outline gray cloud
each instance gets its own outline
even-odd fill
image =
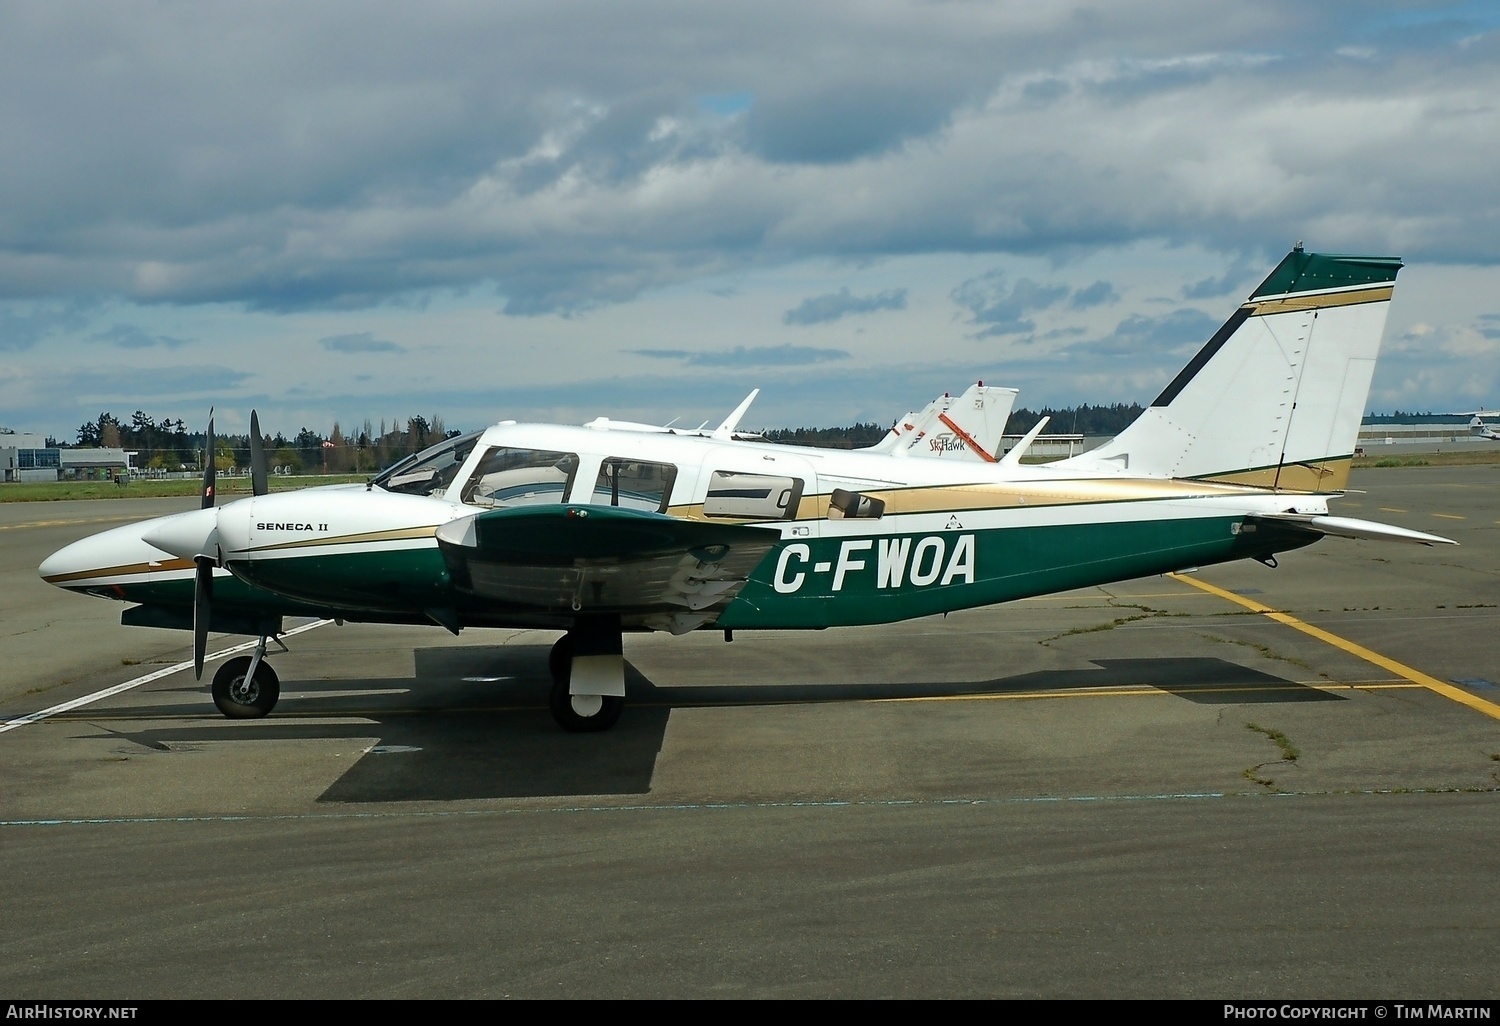
[[[28,349],[52,335],[80,330],[89,323],[88,304],[74,301],[52,304],[39,304],[28,310],[20,311],[0,307],[0,351],[9,350],[17,351]]]
[[[405,348],[391,341],[376,339],[371,331],[326,337],[319,340],[319,345],[330,352],[353,353],[406,352]]]
[[[1025,315],[1053,306],[1069,293],[1068,287],[1060,284],[1042,285],[1023,277],[1007,288],[1005,275],[998,271],[992,271],[962,283],[951,294],[952,299],[970,312],[972,323],[984,327],[974,337],[979,338],[1029,333],[1035,330],[1035,323]]]
[[[1100,339],[1081,341],[1067,347],[1071,356],[1116,356],[1154,362],[1165,357],[1179,357],[1190,347],[1206,343],[1222,322],[1197,310],[1182,309],[1157,317],[1132,314],[1121,320],[1110,334]]]
[[[12,14],[0,39],[0,129],[13,156],[0,170],[0,290],[17,297],[102,291],[156,303],[239,302],[260,310],[366,306],[417,291],[493,281],[513,315],[589,310],[700,275],[812,255],[855,256],[966,251],[1050,252],[1150,238],[1258,253],[1268,239],[1296,239],[1445,260],[1500,262],[1500,180],[1488,172],[1500,158],[1500,64],[1494,18],[1471,5],[1395,14],[1350,5],[1088,4],[1079,12],[955,6],[892,8],[872,19],[861,4],[778,4],[687,16],[674,4],[586,4],[580,9],[444,6],[436,16],[395,5],[373,20],[362,6],[330,2],[311,9],[227,8],[184,20],[163,9],[111,6],[91,13],[86,33],[65,6]],[[365,46],[343,45],[357,23]]]
[[[653,358],[678,360],[688,366],[725,367],[797,366],[846,359],[851,355],[845,350],[786,345],[767,347],[750,347],[738,346],[729,351],[711,352],[653,349],[630,350],[635,354]]]
[[[136,349],[160,346],[175,349],[187,344],[187,340],[171,336],[152,334],[135,325],[118,323],[107,330],[92,335],[93,340],[106,342],[123,348]]]
[[[776,377],[798,397],[810,363],[868,369],[861,394],[838,403],[883,420],[932,397],[980,369],[917,377],[901,353],[781,348],[788,302],[838,272],[853,301],[884,296],[889,280],[865,269],[899,264],[911,319],[951,350],[966,332],[1002,338],[1004,377],[1029,389],[1024,402],[1149,399],[1170,369],[1173,323],[1144,318],[1157,298],[1241,294],[1300,237],[1310,249],[1397,253],[1411,263],[1391,311],[1397,332],[1419,323],[1452,346],[1419,362],[1382,359],[1376,385],[1391,402],[1444,406],[1451,387],[1492,387],[1496,322],[1481,316],[1500,269],[1500,7],[1458,0],[1419,5],[1211,0],[1087,0],[1065,5],[869,4],[853,0],[689,9],[665,0],[539,5],[398,4],[220,5],[186,20],[170,5],[116,4],[88,8],[66,1],[6,8],[0,33],[0,195],[0,393],[10,419],[72,408],[51,367],[92,365],[107,342],[137,365],[171,362],[175,340],[259,377],[213,388],[142,366],[147,378],[178,382],[193,404],[231,387],[288,393],[267,381],[266,353],[306,369],[305,399],[287,417],[321,418],[330,376],[352,391],[399,396],[455,378],[511,382],[510,403],[560,410],[564,401],[526,395],[572,388],[552,371],[562,359],[607,383],[636,372],[631,348],[703,338],[718,356],[672,350],[651,368],[689,396],[710,376],[726,391]],[[348,352],[397,354],[420,316],[457,327],[443,359],[351,361]],[[953,293],[962,320],[944,324],[932,303],[978,267],[1011,267],[1008,279],[972,280]],[[1421,265],[1441,264],[1465,285],[1422,284]],[[1092,371],[1088,339],[1118,357]],[[723,331],[708,298],[744,319]],[[507,414],[476,390],[473,409]],[[347,338],[344,349],[287,342]],[[1121,325],[1102,339],[1101,310]]]
[[[906,308],[907,289],[894,289],[863,296],[854,295],[845,287],[836,292],[808,298],[795,308],[784,313],[783,322],[789,324],[807,325],[834,321],[848,315],[889,309],[898,310]]]
[[[1258,273],[1263,276],[1267,271],[1254,262],[1241,257],[1221,275],[1202,279],[1182,289],[1183,297],[1189,299],[1217,298],[1238,291],[1243,287],[1246,292],[1251,288],[1250,279]]]
[[[1108,303],[1118,302],[1119,296],[1109,282],[1099,279],[1089,286],[1075,291],[1069,299],[1069,306],[1073,309],[1085,309]]]

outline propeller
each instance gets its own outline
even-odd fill
[[[252,491],[255,496],[268,494],[267,466],[257,412],[252,410],[250,421],[250,450]]]
[[[216,527],[208,526],[205,538],[202,533],[205,525],[197,523],[190,527],[184,526],[195,568],[193,607],[193,662],[196,679],[201,680],[211,616],[213,592],[213,570],[221,561]],[[252,491],[257,496],[268,494],[267,465],[257,412],[252,410],[250,424],[250,448]],[[200,509],[205,510],[214,508],[216,503],[216,459],[213,410],[211,407],[206,436],[206,453]],[[182,550],[182,535],[174,539],[163,530],[155,541],[170,551]]]
[[[201,497],[200,508],[212,508],[215,504],[215,485],[216,477],[213,408],[211,407],[206,436],[204,477]]]
[[[193,558],[196,567],[193,606],[193,656],[195,679],[201,680],[210,620],[210,610],[213,587],[213,568],[215,560],[201,553]],[[211,509],[215,504],[216,461],[213,412],[211,407],[206,436],[204,473],[200,509]]]

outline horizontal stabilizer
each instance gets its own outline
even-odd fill
[[[1267,521],[1301,528],[1318,534],[1369,540],[1388,541],[1428,545],[1458,543],[1442,537],[1379,523],[1357,519],[1320,515],[1288,513],[1258,513],[1247,519]]]

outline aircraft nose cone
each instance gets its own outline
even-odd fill
[[[50,583],[58,583],[64,578],[85,568],[85,562],[80,551],[85,543],[75,542],[60,549],[48,556],[38,567],[39,576]]]
[[[192,559],[199,556],[217,557],[217,539],[218,509],[206,508],[192,511],[165,518],[140,535],[143,541],[163,551],[184,559]]]
[[[162,558],[161,550],[141,544],[137,525],[127,525],[78,540],[52,553],[38,567],[39,577],[51,584],[66,588],[85,588],[113,578],[120,569]]]

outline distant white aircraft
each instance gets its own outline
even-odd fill
[[[882,440],[863,451],[883,452],[902,457],[916,456],[998,462],[1005,428],[1018,393],[1018,389],[986,386],[980,380],[955,399],[947,392],[918,413],[909,412],[899,419]]]
[[[614,724],[625,702],[624,632],[759,629],[796,630],[889,622],[1246,558],[1275,566],[1276,556],[1330,535],[1429,544],[1452,543],[1430,534],[1329,514],[1329,501],[1344,491],[1400,260],[1311,254],[1297,246],[1130,427],[1099,449],[1046,465],[1020,464],[1040,424],[1012,452],[993,460],[1005,419],[987,407],[976,427],[953,402],[934,416],[971,458],[905,458],[894,449],[824,450],[740,440],[735,429],[754,393],[716,429],[692,431],[598,420],[587,426],[501,423],[484,431],[449,439],[358,485],[268,494],[258,421],[252,414],[252,497],[213,507],[213,469],[206,470],[201,509],[109,530],[61,549],[41,563],[40,576],[61,588],[128,602],[124,624],[189,629],[200,674],[209,628],[260,638],[254,655],[227,661],[212,678],[213,701],[229,717],[264,716],[277,702],[280,683],[263,656],[288,615],[360,622],[550,629],[565,632],[552,650],[551,712],[567,731],[603,730]]]
[[[1487,411],[1481,408],[1475,411],[1467,411],[1459,415],[1472,417],[1469,426],[1478,436],[1486,439],[1500,441],[1500,430],[1485,422],[1484,418],[1500,416],[1500,412],[1494,411]]]

